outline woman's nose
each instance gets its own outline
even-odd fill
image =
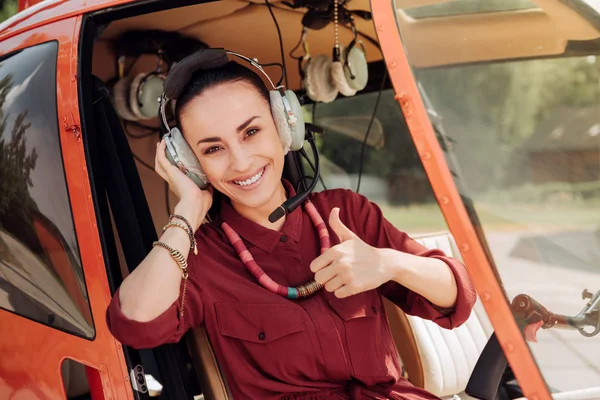
[[[237,146],[230,150],[230,164],[232,169],[236,171],[242,172],[246,172],[251,166],[252,162],[252,154],[246,149],[242,146]]]

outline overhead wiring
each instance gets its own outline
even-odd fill
[[[284,51],[283,40],[280,28],[277,20],[274,14],[269,0],[264,0],[267,6],[271,16],[275,24],[277,30],[281,55],[282,63],[284,72],[284,76],[285,84],[286,88],[289,88],[287,73],[287,69],[285,59],[285,55]]]
[[[360,189],[361,181],[363,170],[364,160],[364,156],[367,140],[369,136],[371,129],[373,123],[377,112],[381,97],[387,78],[387,69],[384,70],[378,94],[375,103],[372,115],[367,128],[364,139],[362,143],[360,156],[359,161],[359,166],[358,181],[357,186],[356,193],[359,193]]]

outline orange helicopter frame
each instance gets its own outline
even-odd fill
[[[111,296],[96,218],[81,129],[78,77],[81,50],[79,46],[84,14],[134,2],[130,0],[65,1],[59,0],[42,3],[32,0],[19,0],[19,10],[23,11],[0,28],[0,53],[4,55],[47,41],[58,41],[57,77],[57,106],[62,154],[75,228],[79,244],[95,332],[93,340],[77,337],[0,309],[0,397],[9,399],[26,398],[31,393],[41,399],[65,399],[65,393],[61,375],[61,363],[68,358],[85,365],[92,398],[109,400],[134,398],[122,345],[111,336],[104,318]],[[371,1],[373,21],[391,81],[417,150],[449,228],[457,243],[501,345],[526,397],[531,400],[545,400],[551,397],[537,366],[512,315],[508,304],[457,190],[430,122],[407,59],[397,26],[392,1]]]

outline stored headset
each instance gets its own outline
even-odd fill
[[[198,185],[202,189],[207,189],[208,181],[195,154],[177,127],[170,128],[167,121],[165,110],[167,101],[176,101],[180,96],[196,71],[216,68],[226,65],[229,61],[228,55],[237,57],[249,63],[265,76],[273,89],[269,91],[271,110],[272,114],[284,152],[302,150],[305,137],[305,126],[302,109],[299,101],[294,92],[290,90],[285,90],[283,86],[276,86],[260,64],[255,60],[234,52],[220,48],[200,49],[172,67],[164,83],[159,110],[162,121],[168,132],[164,136],[166,147],[166,157],[173,165],[177,167]],[[269,218],[273,222],[295,209],[308,195],[310,191],[303,193],[290,198],[274,211]]]
[[[310,55],[306,41],[306,28],[303,28],[302,41],[305,52],[302,62],[301,70],[303,79],[303,85],[309,98],[314,101],[328,103],[334,100],[340,92],[343,96],[352,96],[365,88],[368,80],[368,65],[364,48],[361,42],[357,40],[357,31],[352,21],[351,25],[354,36],[348,47],[340,46],[338,42],[337,21],[335,21],[335,44],[332,58],[324,54],[317,55],[313,60]]]
[[[129,121],[149,120],[155,118],[158,112],[161,95],[166,77],[161,71],[163,60],[163,55],[159,51],[157,67],[155,71],[138,73],[133,79],[127,76],[123,76],[123,58],[119,57],[119,74],[120,78],[113,88],[114,107],[118,115],[122,118]]]

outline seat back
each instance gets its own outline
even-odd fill
[[[393,335],[402,361],[409,378],[414,385],[421,387],[440,397],[450,396],[462,393],[466,387],[470,376],[481,353],[487,341],[493,332],[493,328],[481,303],[478,299],[468,320],[460,327],[450,330],[442,328],[431,321],[408,315],[391,303],[386,300],[385,305]],[[442,250],[446,255],[461,260],[461,256],[454,240],[450,233],[446,232],[412,237],[427,248],[437,248]]]
[[[198,379],[201,386],[204,400],[227,400],[232,398],[224,375],[221,371],[208,336],[204,328],[200,327],[193,329],[191,333],[188,333],[188,343],[191,351],[195,369],[198,375]]]

